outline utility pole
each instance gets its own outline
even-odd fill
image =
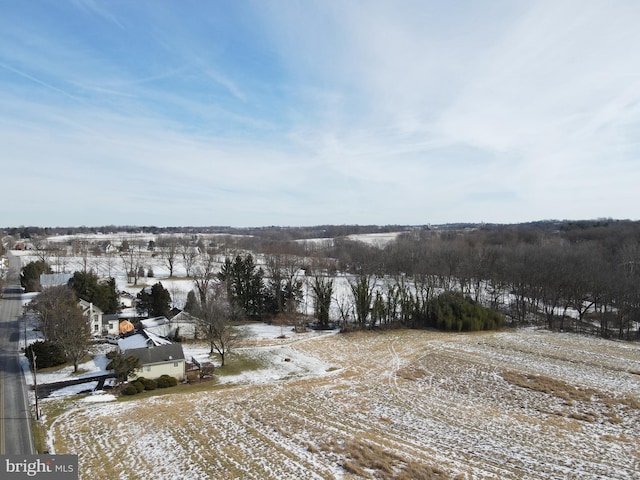
[[[32,346],[33,369],[34,386],[35,398],[36,420],[40,420],[40,414],[38,401],[37,378],[37,373],[36,358],[37,358],[33,351],[33,347]]]

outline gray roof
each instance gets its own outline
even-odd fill
[[[44,288],[63,285],[67,285],[69,281],[73,276],[73,274],[67,273],[57,273],[55,274],[41,274],[39,279],[42,287]]]
[[[126,351],[126,355],[133,355],[139,359],[142,365],[157,364],[172,361],[183,360],[185,359],[183,350],[181,344],[177,343],[171,343],[173,344],[152,347],[131,349]]]
[[[116,314],[104,314],[102,317],[102,323],[103,325],[107,325],[110,323],[108,322],[117,321],[119,324],[119,316]]]

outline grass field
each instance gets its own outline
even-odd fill
[[[52,400],[45,408],[59,408],[58,402],[65,402],[65,412],[50,421],[50,443],[56,453],[79,453],[81,479],[329,479],[333,478],[428,479],[640,479],[640,350],[638,345],[526,329],[491,333],[453,334],[406,330],[326,336],[279,345],[270,354],[294,352],[289,363],[305,357],[323,369],[305,373],[304,368],[281,379],[261,383],[211,384],[210,388],[120,402],[87,404],[76,400]],[[269,368],[252,374],[269,376]]]

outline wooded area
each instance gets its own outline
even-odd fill
[[[281,315],[296,319],[305,289],[313,299],[316,319],[322,328],[329,326],[329,311],[339,312],[332,320],[342,325],[360,328],[388,327],[396,325],[421,328],[431,327],[461,330],[498,327],[504,322],[483,312],[482,307],[500,313],[509,325],[542,324],[550,329],[596,334],[606,338],[637,339],[640,314],[640,223],[620,220],[575,221],[551,221],[512,225],[480,225],[410,226],[268,227],[257,229],[204,228],[199,234],[192,228],[163,229],[147,245],[123,240],[118,253],[132,282],[136,285],[138,274],[145,275],[144,255],[158,256],[173,275],[175,266],[182,263],[201,302],[215,282],[223,282],[235,316],[242,312],[246,318],[268,319]],[[351,295],[349,300],[336,297],[333,282],[337,275],[349,276]],[[395,233],[395,240],[380,244],[360,241],[359,236],[363,233]],[[91,249],[76,238],[73,248],[86,256]],[[463,313],[474,309],[477,321],[462,321]],[[448,293],[446,307],[432,302],[442,293]],[[138,227],[137,231],[154,231],[155,227]],[[443,319],[456,313],[456,323]],[[342,233],[332,239],[324,235]],[[436,319],[436,311],[445,316]]]

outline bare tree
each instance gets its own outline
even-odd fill
[[[285,313],[289,316],[294,316],[302,299],[302,282],[299,278],[301,268],[303,264],[302,260],[298,257],[293,255],[277,254],[273,254],[266,257],[267,277],[269,280],[268,284],[272,295],[276,303],[276,313]]]
[[[90,327],[87,319],[83,314],[82,309],[75,303],[73,304],[65,304],[63,309],[56,313],[55,322],[55,341],[61,348],[64,352],[68,360],[72,361],[74,368],[74,372],[77,372],[79,363],[86,354],[90,340]]]
[[[179,244],[179,248],[182,259],[183,265],[185,268],[187,277],[191,277],[199,255],[199,251],[197,247],[191,244],[191,241],[187,238],[181,238]]]
[[[90,246],[88,241],[84,239],[76,241],[75,248],[75,254],[79,256],[82,262],[82,272],[87,274],[88,269],[88,265],[90,250]]]
[[[133,280],[133,284],[137,285],[141,270],[144,271],[142,267],[143,250],[143,246],[141,242],[127,242],[127,246],[124,247],[125,243],[123,240],[123,248],[120,254],[127,276],[129,283]]]
[[[53,259],[53,263],[55,267],[55,271],[58,273],[64,273],[66,269],[66,250],[64,245],[58,244],[52,244],[54,245],[51,250],[51,255]]]
[[[353,316],[353,302],[345,295],[341,295],[334,298],[340,317],[340,323],[342,324],[342,328],[346,329],[351,321],[351,319]]]
[[[59,345],[67,357],[74,365],[74,372],[77,372],[80,360],[86,355],[91,333],[88,320],[83,314],[82,310],[78,304],[74,291],[69,286],[51,287],[41,293],[31,302],[30,307],[39,314],[41,321],[41,329],[46,339]]]
[[[220,283],[210,284],[206,292],[205,299],[199,303],[196,313],[197,324],[200,335],[207,340],[210,346],[210,354],[217,352],[220,356],[221,362],[221,366],[225,366],[225,361],[226,355],[232,351],[243,338],[242,334],[231,322],[231,306],[227,294],[227,289]]]
[[[107,271],[107,278],[113,277],[112,276],[112,269],[114,268],[115,264],[116,257],[115,256],[111,250],[107,250],[102,258],[104,259],[105,266]]]
[[[179,243],[178,238],[172,235],[163,235],[158,237],[156,242],[156,246],[160,251],[161,256],[169,270],[169,277],[173,277],[175,265],[179,255]]]
[[[350,290],[353,298],[353,302],[356,316],[356,320],[360,328],[364,328],[370,315],[375,285],[375,281],[368,275],[358,275],[355,280],[349,282]],[[372,323],[369,327],[373,327]]]
[[[311,286],[314,298],[315,315],[318,320],[320,328],[328,328],[330,309],[333,291],[333,280],[325,277],[315,276]]]
[[[40,293],[29,303],[28,308],[38,314],[41,322],[40,328],[46,340],[51,341],[55,341],[55,325],[56,317],[63,308],[62,305],[76,302],[75,292],[70,287],[66,286],[57,286],[49,288]]]
[[[217,276],[216,269],[216,261],[215,254],[211,251],[210,251],[200,257],[200,260],[194,269],[194,282],[199,298],[201,304],[206,303],[206,301],[209,289],[213,286]]]
[[[46,236],[42,235],[36,236],[31,236],[31,243],[35,249],[35,253],[39,260],[43,262],[48,263],[49,246],[49,242]]]

